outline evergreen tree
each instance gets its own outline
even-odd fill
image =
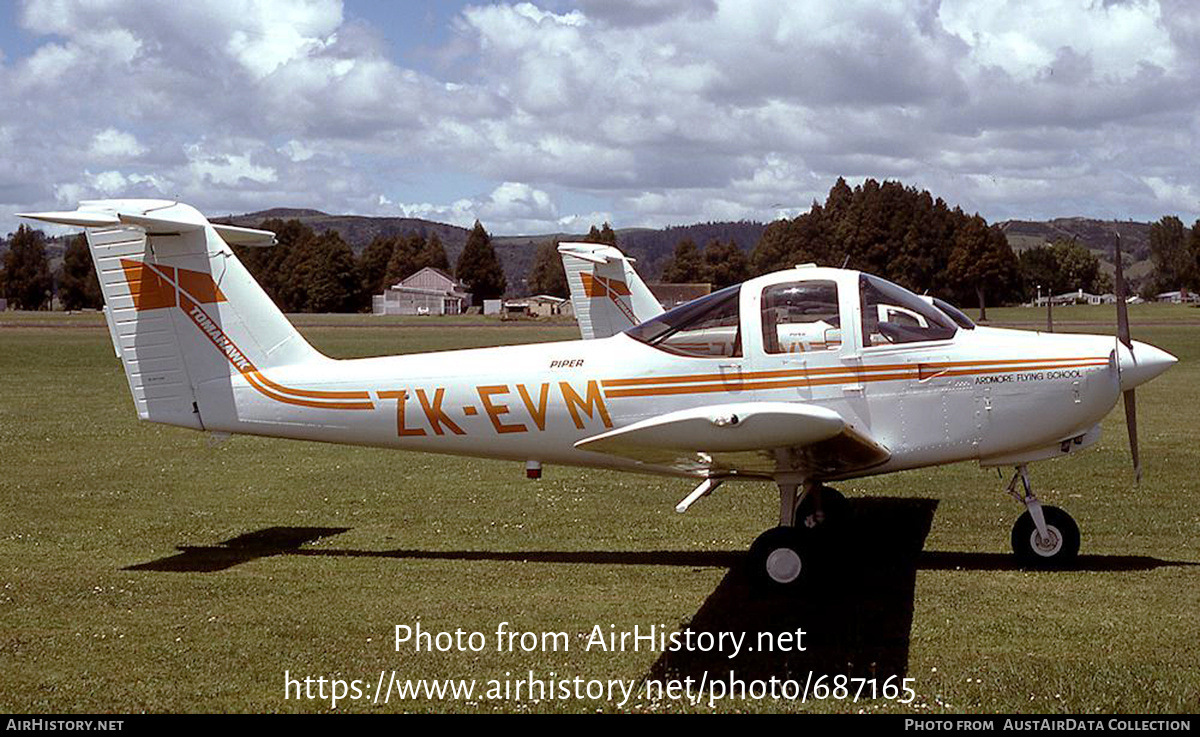
[[[617,247],[617,237],[615,232],[606,220],[603,224],[599,234],[599,240],[595,242]]]
[[[761,274],[790,267],[802,263],[817,263],[821,265],[841,266],[841,260],[837,260],[830,242],[828,210],[814,201],[809,212],[790,220],[779,220],[768,225],[762,237],[751,254],[752,273]]]
[[[43,232],[21,225],[12,237],[4,260],[5,282],[5,296],[14,307],[25,310],[41,310],[48,304],[51,294],[52,282],[45,250],[45,240]]]
[[[311,228],[295,219],[284,221],[280,219],[270,219],[260,223],[257,228],[275,233],[277,244],[272,247],[234,247],[235,253],[273,301],[285,312],[297,312],[305,301],[303,288],[295,280],[293,271],[303,259],[301,253],[316,236]]]
[[[957,208],[951,210],[942,199],[897,182],[868,179],[853,189],[840,177],[831,189],[823,206],[815,201],[809,211],[791,220],[780,220],[767,225],[751,256],[752,275],[810,262],[837,267],[845,265],[883,276],[918,293],[929,292],[950,298],[979,298],[974,286],[961,290],[948,281],[947,271],[959,232],[973,219]],[[987,291],[992,298],[1007,299],[1019,290],[1014,258],[1002,233],[988,237],[995,241],[995,257],[1008,265],[1002,268],[1008,280],[997,292]]]
[[[480,306],[484,300],[501,298],[507,287],[507,281],[494,249],[491,244],[489,235],[477,219],[455,269],[455,276],[471,290],[473,303]]]
[[[1189,254],[1190,278],[1186,281],[1188,288],[1194,291],[1200,292],[1200,219],[1197,219],[1190,230],[1188,249]]]
[[[662,279],[667,282],[676,283],[699,283],[704,281],[705,273],[704,263],[699,250],[692,239],[685,239],[677,243],[671,259],[663,270]]]
[[[424,238],[419,235],[406,236],[401,235],[392,237],[393,245],[392,254],[387,266],[385,280],[386,285],[391,286],[411,276],[421,269],[421,255],[426,246]]]
[[[534,262],[528,281],[528,288],[531,294],[545,294],[564,298],[569,296],[569,288],[562,260],[557,250],[557,240],[551,240],[540,243],[535,254]]]
[[[63,308],[67,310],[77,310],[83,308],[99,308],[103,306],[103,298],[98,280],[88,248],[86,236],[81,234],[71,239],[64,256],[58,292]]]
[[[307,272],[307,303],[304,311],[322,313],[359,311],[363,306],[362,277],[352,251],[336,231],[330,230],[323,233],[313,242]]]
[[[429,237],[427,242],[420,256],[419,260],[421,268],[428,267],[436,268],[448,273],[450,272],[450,264],[444,247],[441,240],[435,231]]]
[[[1189,252],[1188,241],[1182,221],[1177,216],[1166,216],[1151,225],[1149,240],[1151,256],[1155,269],[1153,283],[1155,292],[1172,291],[1193,280],[1192,272],[1194,260]]]
[[[703,266],[704,280],[712,284],[715,289],[721,288],[745,281],[749,276],[749,261],[745,253],[731,240],[725,244],[717,240],[713,240],[703,251]]]
[[[385,284],[385,277],[394,246],[394,240],[382,235],[376,235],[364,250],[359,262],[360,270],[363,277],[363,288],[368,295],[381,294],[385,288],[392,284]]]

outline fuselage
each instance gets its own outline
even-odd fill
[[[579,440],[676,410],[738,402],[803,402],[830,408],[891,452],[886,463],[843,475],[858,476],[967,460],[1008,460],[1096,437],[1095,427],[1121,396],[1121,354],[1113,337],[981,328],[935,331],[914,313],[909,332],[879,329],[887,310],[871,302],[858,272],[805,267],[748,280],[725,303],[726,318],[688,333],[691,342],[654,344],[637,335],[619,334],[608,338],[348,360],[333,360],[277,367],[257,375],[236,374],[198,395],[205,429],[547,463],[605,467],[654,473],[683,473],[574,447]],[[824,284],[837,315],[807,321],[805,304],[769,306],[773,293],[807,283]],[[771,475],[768,457],[760,469],[743,469],[741,475]],[[720,467],[689,471],[692,475],[722,474]],[[795,322],[776,326],[777,316],[791,314]],[[815,324],[821,335],[804,337],[804,330]]]

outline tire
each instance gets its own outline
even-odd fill
[[[838,491],[831,487],[822,485],[819,490],[821,498],[821,509],[819,514],[816,508],[816,501],[811,493],[806,497],[797,509],[796,518],[796,526],[812,530],[823,531],[829,529],[835,529],[846,524],[851,514],[851,509],[848,500]]]
[[[798,586],[811,577],[811,559],[806,531],[792,527],[776,527],[765,532],[757,538],[750,548],[748,559],[749,571],[753,580],[760,585],[776,588]]]
[[[1043,506],[1042,510],[1051,540],[1049,545],[1039,544],[1040,540],[1031,514],[1027,511],[1020,516],[1014,525],[1011,538],[1012,547],[1018,561],[1023,567],[1045,569],[1065,568],[1071,565],[1077,558],[1081,539],[1078,526],[1071,516],[1060,508],[1052,506]]]

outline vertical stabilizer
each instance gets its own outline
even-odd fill
[[[614,247],[602,244],[586,243],[562,243],[558,247],[564,266],[570,290],[573,308],[583,339],[609,337],[663,313],[662,307],[633,268],[633,261]]]
[[[272,367],[328,360],[310,347],[238,260],[224,238],[248,245],[268,245],[274,238],[269,232],[212,225],[194,208],[167,200],[100,200],[82,202],[77,212],[25,214],[39,220],[84,227],[105,301],[105,316],[117,355],[122,361],[140,419],[204,430],[205,404],[215,402],[216,392],[203,387],[229,386],[230,376],[240,375],[253,385],[271,385],[259,372]]]

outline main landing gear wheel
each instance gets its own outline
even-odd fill
[[[1060,508],[1052,506],[1042,506],[1047,534],[1040,535],[1031,513],[1027,510],[1018,519],[1013,528],[1011,539],[1013,550],[1019,562],[1024,566],[1034,568],[1060,568],[1068,566],[1076,559],[1080,545],[1080,532],[1078,526],[1071,516]]]
[[[831,487],[822,485],[811,493],[807,494],[797,508],[795,522],[796,526],[812,530],[827,530],[839,528],[846,523],[851,513],[849,502],[840,492]],[[820,496],[819,511],[816,495]]]
[[[766,531],[755,540],[750,549],[748,559],[751,573],[759,583],[769,586],[783,587],[799,585],[808,577],[808,559],[809,550],[807,531],[794,527],[781,526]]]

